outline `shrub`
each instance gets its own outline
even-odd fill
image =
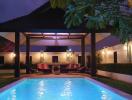
[[[0,69],[14,69],[15,67],[15,65],[13,64],[2,64],[4,65],[0,65]],[[20,65],[20,69],[25,69],[26,67],[26,65],[21,63]],[[36,64],[32,64],[31,67],[35,69],[36,68]]]
[[[118,73],[125,74],[132,75],[132,64],[98,64],[97,67],[97,69],[105,71],[113,72]]]

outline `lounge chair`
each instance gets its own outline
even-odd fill
[[[66,69],[68,72],[76,72],[79,66],[78,64],[69,64]]]
[[[88,71],[88,67],[84,66],[82,66],[78,68],[77,71],[78,72],[83,73],[87,73]]]
[[[51,70],[48,66],[48,64],[37,64],[37,68],[39,72],[40,71],[44,73],[50,73],[51,71]]]

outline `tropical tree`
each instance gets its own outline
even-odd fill
[[[124,0],[50,0],[51,2],[51,6],[54,8],[61,8],[65,10],[65,21],[64,23],[66,24],[67,28],[76,27],[81,25],[85,25],[86,28],[93,34],[95,34],[98,30],[107,29],[110,27],[110,31],[112,35],[115,35],[119,37],[122,42],[124,42],[129,39],[129,34],[131,34],[132,30],[132,15],[126,13],[122,10],[123,4],[122,6],[122,2],[124,2]],[[96,72],[92,73],[95,74],[95,73]],[[96,70],[95,68],[94,71]]]
[[[132,16],[127,14],[121,10],[121,6],[122,8],[123,6],[122,2],[125,0],[50,0],[51,2],[51,6],[54,8],[61,8],[65,10],[66,10],[65,17],[65,23],[67,26],[69,28],[78,26],[82,24],[85,24],[87,29],[92,30],[96,30],[105,29],[110,26],[112,31],[111,31],[113,36],[114,35],[121,37],[120,38],[123,42],[128,38],[128,34],[131,33],[132,29]]]

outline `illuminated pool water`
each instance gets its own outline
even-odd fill
[[[26,79],[20,82],[14,86],[0,93],[0,100],[128,100],[123,97],[101,86],[94,83],[90,80],[83,78],[35,78],[31,79]]]

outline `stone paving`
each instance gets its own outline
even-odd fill
[[[90,75],[82,73],[68,73],[54,74],[45,74],[39,73],[36,73],[32,74],[23,74],[19,77],[21,78],[26,77],[82,77],[80,76],[90,77]],[[14,78],[14,75],[12,74],[8,74],[6,75],[7,74],[0,76],[0,78],[4,78],[2,79],[7,78]]]

